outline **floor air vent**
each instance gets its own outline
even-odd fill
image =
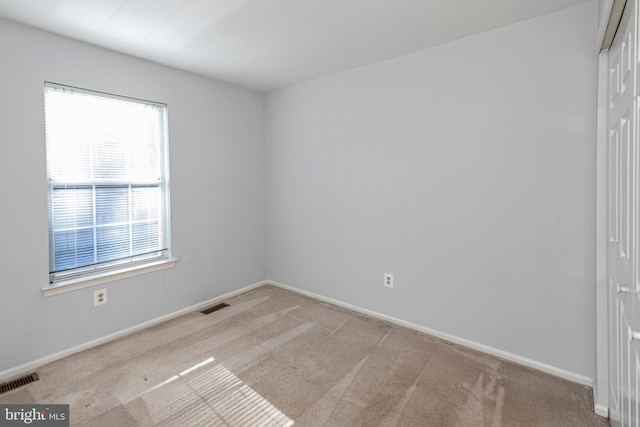
[[[224,308],[229,306],[230,305],[225,303],[221,303],[217,305],[216,305],[205,310],[199,312],[206,315]]]
[[[4,383],[0,384],[0,394],[10,391],[25,385],[39,380],[38,376],[35,372],[26,376]]]

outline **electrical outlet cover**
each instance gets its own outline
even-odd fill
[[[100,290],[94,291],[94,306],[96,306],[103,305],[107,303],[107,291],[106,289],[102,289]]]

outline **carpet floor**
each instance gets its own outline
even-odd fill
[[[267,285],[226,300],[230,306],[207,315],[194,312],[37,368],[40,380],[1,395],[0,403],[70,404],[70,421],[73,426],[481,426],[549,426],[576,427],[607,426],[609,422],[593,413],[592,393],[589,388],[421,333],[368,317],[294,293]]]

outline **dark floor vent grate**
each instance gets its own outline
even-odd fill
[[[38,376],[35,372],[26,376],[4,383],[0,385],[0,394],[16,389],[20,387],[39,380]]]
[[[224,308],[229,306],[230,305],[225,303],[221,303],[217,305],[216,305],[205,310],[200,311],[202,314],[206,315]]]

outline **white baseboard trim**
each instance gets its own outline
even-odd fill
[[[224,300],[264,285],[268,283],[266,280],[261,281],[211,299],[148,321],[104,336],[79,345],[9,369],[4,371],[0,371],[0,381],[3,382],[25,374],[34,370],[41,366],[71,355],[90,348],[116,339],[172,319],[191,312],[196,311]]]
[[[609,411],[608,407],[605,406],[600,404],[596,404],[594,408],[594,411],[596,414],[608,419],[609,417]]]
[[[399,319],[346,303],[311,292],[271,280],[267,280],[266,283],[271,285],[329,303],[401,326],[429,334],[453,343],[458,344],[496,356],[509,361],[553,375],[586,386],[593,387],[593,379],[579,374],[568,371],[528,358],[469,340]]]

